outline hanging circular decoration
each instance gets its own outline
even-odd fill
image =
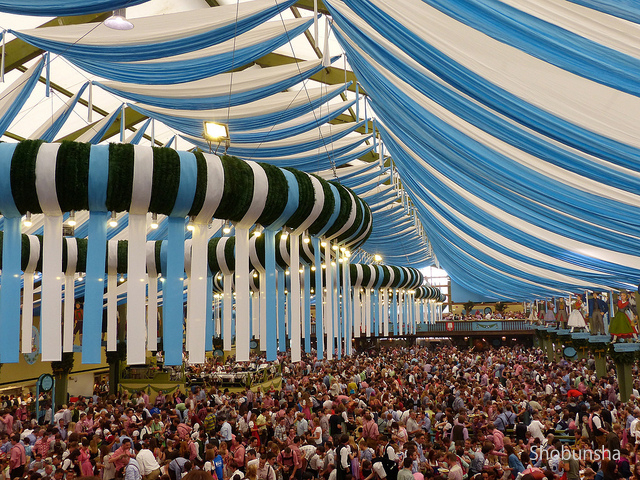
[[[571,359],[577,356],[577,350],[572,346],[568,346],[564,348],[563,353],[565,357]]]

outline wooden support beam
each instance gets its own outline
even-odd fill
[[[314,9],[314,0],[300,0],[296,2],[295,6],[303,9],[313,11]],[[318,0],[318,12],[326,15],[330,15],[330,13],[322,0]]]

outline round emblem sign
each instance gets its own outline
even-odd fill
[[[453,331],[454,329],[454,322],[446,322],[446,330],[449,331]]]

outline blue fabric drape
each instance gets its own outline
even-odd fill
[[[233,137],[233,142],[237,144],[248,143],[257,143],[280,140],[304,133],[331,121],[340,115],[356,102],[353,101],[340,104],[335,108],[331,105],[327,112],[323,113],[325,109],[321,109],[320,113],[316,115],[314,114],[312,119],[306,122],[285,127],[278,124],[266,131],[253,131],[249,130],[245,131],[234,132]]]
[[[297,0],[281,0],[257,13],[217,27],[205,32],[164,41],[150,41],[146,43],[140,43],[124,45],[116,43],[109,45],[95,45],[76,42],[72,43],[55,41],[18,31],[10,30],[15,36],[24,41],[43,50],[64,56],[66,58],[84,58],[89,57],[96,61],[111,62],[115,61],[120,62],[150,60],[190,52],[218,44],[250,30],[290,7]]]
[[[53,122],[47,129],[39,138],[46,142],[52,142],[57,134],[66,122],[67,121],[81,96],[88,86],[88,81],[80,88],[79,92],[75,95],[73,100],[66,108]]]
[[[150,0],[0,0],[0,12],[22,15],[37,16],[67,16],[82,15],[94,13],[106,12],[126,7],[130,7],[144,3]]]
[[[138,145],[144,136],[145,133],[152,120],[148,119],[141,127],[139,127],[135,134],[129,143],[134,145]]]
[[[235,106],[259,100],[287,89],[321,71],[325,67],[321,65],[300,73],[294,73],[286,79],[261,88],[238,93],[234,93],[230,95],[228,91],[221,95],[215,96],[188,98],[178,98],[167,96],[162,97],[143,95],[113,88],[100,82],[94,82],[105,90],[122,97],[135,101],[154,106],[166,108],[196,110],[215,109]],[[166,94],[170,93],[170,85],[167,85]]]
[[[317,96],[310,101],[297,106],[265,114],[259,114],[260,105],[256,104],[257,115],[248,115],[243,118],[229,118],[227,123],[231,138],[235,130],[247,130],[256,129],[289,121],[316,109],[321,105],[329,101],[342,93],[342,87],[335,88],[324,94]],[[160,121],[173,128],[183,133],[197,137],[201,136],[203,132],[203,119],[193,119],[150,110],[141,104],[133,104],[129,106],[142,114]],[[270,96],[260,101],[268,107]],[[351,84],[347,84],[345,89]]]
[[[598,11],[627,20],[636,23],[640,23],[640,5],[634,0],[567,0],[573,3],[591,8]]]
[[[640,60],[588,39],[496,0],[423,0],[428,4],[457,20],[502,42],[515,47],[529,54],[563,69],[597,82],[637,96],[640,92]]]
[[[106,79],[130,83],[163,84],[175,84],[198,80],[222,73],[248,64],[280,47],[307,30],[313,22],[312,18],[307,22],[275,37],[267,38],[263,41],[248,47],[235,49],[222,53],[191,59],[184,59],[170,57],[164,58],[160,61],[148,62],[125,62],[116,60],[109,62],[99,61],[90,56],[67,58],[70,62],[88,72]]]
[[[37,83],[44,66],[44,59],[41,59],[31,73],[31,75],[19,86],[20,91],[8,108],[4,111],[0,111],[0,132],[4,133],[20,111],[31,94],[34,88]],[[14,93],[12,92],[6,92],[5,95],[9,93]]]
[[[525,127],[582,152],[628,168],[636,169],[640,168],[640,149],[614,140],[567,121],[560,117],[526,102],[509,92],[489,82],[412,34],[405,26],[373,9],[368,9],[364,6],[361,10],[363,17],[369,21],[392,42],[402,49],[421,65],[425,67],[453,87],[499,114],[516,121]],[[384,57],[384,64],[391,64],[395,59],[341,15],[329,7],[338,23],[356,43],[370,54],[376,51]],[[340,42],[347,51],[351,50],[344,40]],[[336,30],[336,37],[341,38],[340,33]]]

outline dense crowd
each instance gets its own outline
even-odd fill
[[[318,361],[309,357],[294,365],[281,356],[283,379],[281,391],[231,393],[217,388],[198,388],[150,397],[144,392],[116,396],[102,395],[98,385],[94,396],[52,409],[39,423],[31,416],[23,398],[3,397],[0,418],[0,462],[4,478],[72,480],[79,477],[136,480],[309,480],[421,480],[432,477],[441,480],[581,480],[640,479],[640,409],[636,387],[629,402],[620,402],[614,369],[610,365],[606,377],[596,378],[594,359],[548,364],[541,350],[508,347],[481,352],[442,346],[435,348],[385,348],[331,361]]]

